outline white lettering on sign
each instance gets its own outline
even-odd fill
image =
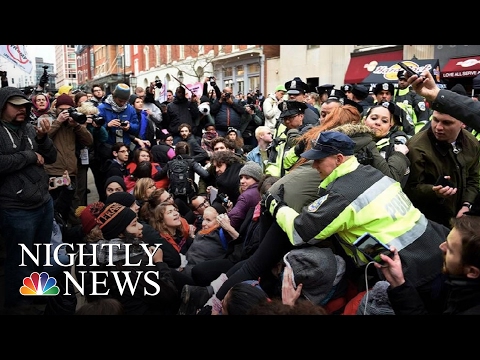
[[[442,77],[445,78],[465,77],[473,77],[479,74],[480,72],[480,71],[474,70],[471,70],[467,71],[456,71],[446,72],[442,73]]]

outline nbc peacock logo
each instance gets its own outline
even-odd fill
[[[55,296],[59,294],[59,289],[56,285],[56,280],[54,277],[50,277],[48,273],[44,272],[40,274],[36,272],[32,272],[30,276],[23,279],[23,285],[19,290],[22,295],[27,296],[36,296],[40,295],[47,296]]]

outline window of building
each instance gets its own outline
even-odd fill
[[[236,76],[243,76],[244,74],[244,66],[242,65],[238,65],[240,66],[236,66]]]
[[[223,68],[223,76],[226,77],[232,77],[233,75],[233,68],[231,67],[227,67]]]

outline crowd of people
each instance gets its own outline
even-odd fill
[[[411,76],[400,70],[396,87],[390,82],[378,84],[371,91],[361,84],[321,85],[312,89],[298,77],[279,85],[265,97],[258,90],[235,94],[229,86],[220,89],[212,76],[205,79],[201,98],[181,84],[162,102],[158,101],[158,86],[154,81],[146,88],[118,84],[110,93],[96,83],[88,93],[64,86],[53,96],[38,89],[30,96],[13,87],[0,88],[0,235],[6,251],[4,308],[7,314],[80,315],[335,315],[480,314],[480,144],[475,135],[480,129],[480,105],[459,89],[439,89],[429,71]],[[47,296],[28,286],[34,274],[56,276],[57,296]],[[366,234],[379,243],[377,257],[358,249],[356,240]],[[88,202],[88,170],[93,174],[98,199]],[[82,283],[83,303],[78,302],[75,285],[65,273],[73,274]],[[38,296],[26,296],[21,287],[37,292]]]

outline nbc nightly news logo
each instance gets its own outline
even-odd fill
[[[90,267],[94,268],[100,266],[97,262],[97,251],[105,247],[110,247],[108,261],[105,266],[115,266],[112,257],[112,247],[120,248],[120,244],[91,244],[93,252],[85,252],[86,244],[77,244],[78,252],[66,254],[70,260],[66,263],[62,263],[58,258],[60,250],[68,247],[74,250],[74,244],[62,243],[55,247],[53,253],[53,257],[47,256],[46,264],[42,267],[51,267],[55,265],[69,269],[62,272],[65,277],[65,291],[64,295],[70,295],[70,282],[78,292],[83,296],[85,295],[85,274],[91,274],[92,288],[92,292],[88,295],[108,295],[110,290],[103,292],[97,292],[98,285],[105,285],[108,275],[113,275],[114,279],[121,296],[126,291],[128,286],[129,293],[133,295],[139,282],[140,276],[143,276],[145,282],[153,287],[154,292],[149,292],[145,287],[144,292],[144,296],[156,296],[160,291],[160,287],[158,283],[155,279],[159,280],[160,276],[159,271],[134,271],[137,280],[133,283],[132,280],[135,276],[129,277],[131,271],[77,271],[77,278],[72,275],[70,269],[75,263],[75,258],[77,255],[77,266],[85,266],[84,260],[89,257],[92,261]],[[32,272],[30,276],[23,279],[23,285],[19,290],[21,295],[28,296],[57,296],[60,292],[55,277],[50,277],[46,271],[40,273]],[[51,254],[52,244],[33,244],[36,248],[36,254],[34,254],[23,244],[18,244],[22,249],[22,261],[19,266],[25,267],[25,254],[33,261],[36,266],[40,266],[40,261],[39,252],[43,247],[46,254]],[[153,256],[161,244],[156,244],[153,253],[148,248],[152,245],[145,244],[140,244],[147,255],[149,260],[148,266],[155,267],[153,260]],[[131,244],[123,244],[125,251],[125,266],[138,266],[141,262],[133,263],[129,263]],[[119,273],[125,274],[123,282],[119,277]]]

